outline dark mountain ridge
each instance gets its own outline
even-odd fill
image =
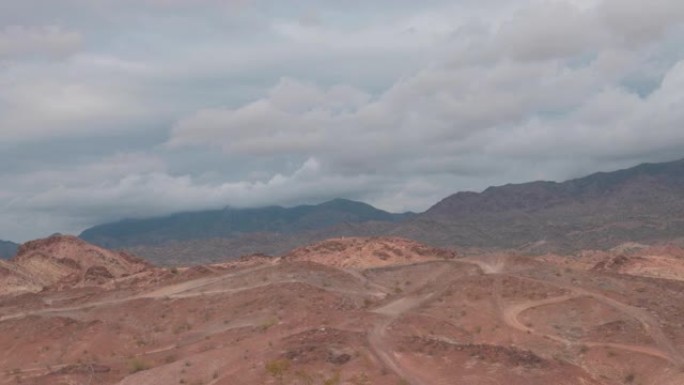
[[[599,200],[622,198],[636,198],[635,196],[626,197],[625,194],[634,194],[640,189],[644,199],[654,198],[656,192],[648,193],[644,189],[657,188],[663,191],[678,191],[684,188],[684,159],[673,162],[654,164],[643,164],[632,168],[610,172],[600,172],[584,177],[561,182],[538,181],[520,184],[512,184],[496,187],[489,187],[481,193],[469,192],[459,192],[444,199],[425,212],[422,216],[466,215],[470,213],[478,215],[489,212],[498,212],[510,210],[517,210],[532,212],[564,204],[593,202]]]
[[[655,164],[644,164],[628,169],[611,172],[602,172],[560,183],[552,182],[535,182],[488,188],[481,193],[458,193],[446,198],[398,229],[398,233],[441,246],[457,246],[515,248],[521,247],[539,251],[567,251],[585,248],[609,248],[628,241],[647,242],[674,240],[684,237],[684,159],[674,162]]]
[[[394,222],[411,216],[411,214],[392,214],[364,203],[341,199],[337,199],[317,205],[305,205],[288,208],[276,206],[242,209],[231,208],[174,214],[169,216],[149,219],[132,219],[96,226],[82,232],[80,238],[107,248],[117,248],[141,245],[157,245],[172,242],[218,238],[231,238],[246,234],[261,233],[280,233],[289,234],[317,230],[345,223],[358,223],[372,221]]]

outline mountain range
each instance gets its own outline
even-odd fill
[[[560,183],[543,181],[491,187],[481,192],[459,192],[444,199],[421,214],[392,214],[363,203],[339,199],[316,206],[301,206],[293,208],[271,207],[255,209],[230,209],[178,214],[162,218],[129,220],[97,226],[82,232],[81,238],[104,247],[123,248],[162,264],[188,261],[207,262],[254,253],[282,254],[296,247],[332,237],[347,236],[401,236],[439,247],[517,249],[532,253],[558,252],[571,253],[584,249],[608,249],[626,242],[658,243],[667,242],[681,242],[684,238],[684,159],[673,162],[641,165],[628,169],[611,172],[602,172]]]
[[[305,205],[289,208],[275,206],[243,209],[227,208],[220,210],[180,213],[164,217],[145,219],[130,219],[93,227],[81,233],[80,238],[107,248],[118,248],[142,245],[159,245],[167,242],[217,238],[231,238],[253,233],[283,233],[287,234],[298,233],[330,227],[344,223],[359,223],[373,221],[395,222],[412,216],[412,213],[394,214],[380,210],[364,203],[341,199],[337,199],[317,205]]]
[[[537,252],[611,248],[625,242],[639,242],[680,241],[684,235],[684,159],[674,162],[654,164],[643,164],[629,169],[599,173],[561,183],[549,182],[535,182],[488,188],[481,193],[462,192],[448,197],[421,214],[397,227],[398,234],[440,246],[519,248]]]
[[[16,253],[18,249],[19,245],[9,241],[6,241],[0,240],[0,259],[8,259],[14,256]]]

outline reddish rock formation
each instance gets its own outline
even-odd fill
[[[0,294],[6,294],[16,292],[36,292],[49,288],[60,288],[102,284],[110,280],[123,277],[143,271],[151,267],[150,264],[127,253],[107,250],[90,244],[76,237],[70,236],[56,235],[48,238],[32,241],[21,245],[15,258],[6,262],[0,262]]]

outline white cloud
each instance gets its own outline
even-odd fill
[[[684,24],[684,3],[678,0],[651,0],[647,2],[640,0],[603,0],[598,8],[598,13],[609,28],[627,45],[631,46],[648,42],[662,37],[665,32],[678,25]]]
[[[30,26],[12,25],[0,29],[0,60],[19,58],[30,56],[63,57],[73,53],[80,49],[83,41],[81,34],[75,31],[65,29],[58,26]]]
[[[522,60],[542,60],[564,58],[590,52],[605,44],[609,36],[602,28],[592,10],[582,9],[570,3],[560,2],[536,3],[532,4],[518,11],[500,27],[497,33],[498,49],[508,53],[512,58]]]
[[[201,144],[213,142],[231,154],[272,156],[276,154],[306,153],[313,147],[322,148],[327,145],[325,135],[331,124],[337,125],[340,120],[344,121],[354,110],[363,105],[371,98],[365,93],[348,86],[336,86],[326,89],[288,79],[282,79],[280,83],[270,90],[266,99],[260,100],[235,110],[222,108],[201,110],[193,116],[180,121],[173,129],[173,138],[169,143],[172,147],[188,144]]]
[[[4,86],[0,91],[0,111],[3,117],[0,123],[0,132],[4,141],[44,140],[47,138],[78,134],[108,134],[110,130],[122,130],[115,125],[130,121],[145,115],[144,107],[137,104],[119,88],[107,85],[96,85],[78,82],[58,81],[47,79],[24,80],[19,83],[8,77],[4,82],[0,76],[0,83]]]

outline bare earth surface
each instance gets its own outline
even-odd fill
[[[398,238],[339,238],[298,249],[281,258],[254,256],[234,262],[177,269],[159,269],[127,256],[109,252],[68,238],[53,238],[50,242],[38,243],[21,258],[0,266],[0,377],[0,384],[73,385],[101,384],[142,385],[193,384],[197,385],[306,384],[452,385],[457,384],[512,385],[612,385],[623,384],[682,385],[684,376],[684,252],[675,248],[628,247],[607,252],[589,252],[573,257],[546,256],[528,257],[503,253],[465,257]]]

